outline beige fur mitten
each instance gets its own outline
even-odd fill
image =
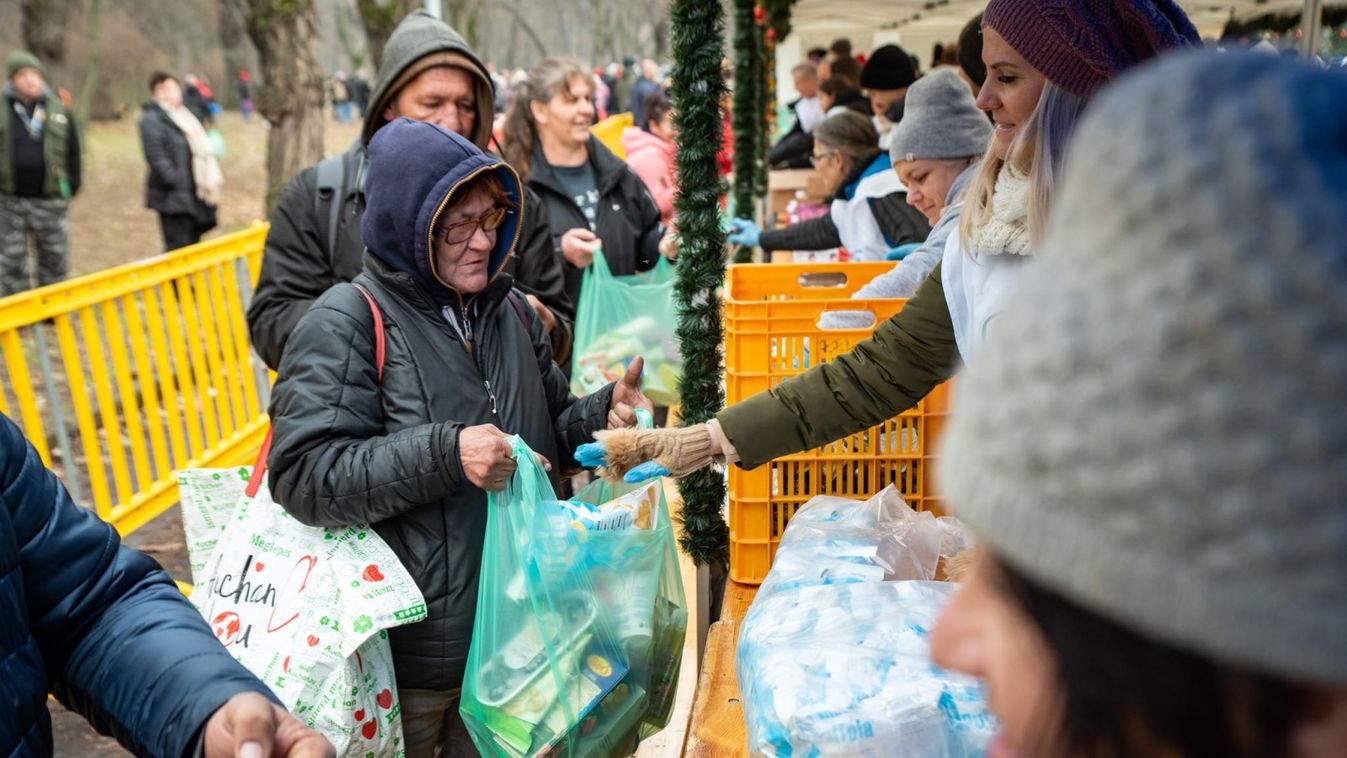
[[[680,477],[712,464],[719,453],[706,423],[689,427],[662,429],[616,429],[596,432],[595,438],[603,445],[608,465],[602,472],[603,476],[611,481],[619,481],[631,468],[648,461],[654,461],[668,470],[671,476]]]

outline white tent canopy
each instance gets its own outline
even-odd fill
[[[777,75],[782,102],[794,97],[790,84],[790,68],[803,59],[806,51],[814,47],[826,47],[837,37],[848,37],[857,52],[866,52],[886,43],[896,43],[918,57],[924,68],[928,63],[935,44],[955,41],[963,25],[986,6],[986,0],[798,0],[792,11],[792,33],[778,45]],[[1204,37],[1216,37],[1230,17],[1246,18],[1271,12],[1304,10],[1307,6],[1320,7],[1318,0],[1228,0],[1221,2],[1178,0]]]

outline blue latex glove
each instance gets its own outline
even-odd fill
[[[640,464],[628,471],[624,477],[624,481],[629,484],[637,484],[652,479],[669,475],[670,473],[665,467],[654,461],[649,461]]]
[[[901,261],[913,252],[920,248],[922,243],[909,243],[892,248],[888,251],[885,259],[889,261]]]
[[[606,452],[602,442],[591,442],[578,446],[574,455],[575,460],[582,466],[586,468],[595,468],[607,465]]]
[[[727,240],[733,244],[743,245],[749,247],[755,247],[759,245],[761,232],[759,227],[752,221],[747,219],[735,219],[730,222],[730,233]]]

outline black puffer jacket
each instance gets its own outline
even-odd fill
[[[600,195],[596,233],[601,242],[604,256],[613,275],[626,275],[652,269],[659,260],[659,243],[665,231],[658,206],[639,177],[599,141],[591,138],[588,151]],[[574,228],[588,228],[588,221],[543,156],[541,146],[535,143],[530,163],[528,183],[546,205],[554,246],[560,257],[560,241],[565,232]],[[566,293],[572,302],[578,302],[583,270],[563,259]]]
[[[484,170],[497,170],[517,203],[518,184],[513,172],[458,137],[434,126],[401,119],[382,129],[371,144],[370,205],[365,215],[366,268],[354,281],[370,291],[383,313],[387,355],[381,382],[376,373],[372,317],[367,303],[353,285],[338,285],[321,296],[299,323],[284,354],[270,408],[275,436],[269,461],[271,490],[276,500],[303,523],[334,526],[369,521],[400,558],[426,596],[429,620],[392,631],[391,640],[399,686],[443,690],[459,687],[472,633],[486,514],[487,494],[467,481],[458,455],[458,434],[466,427],[489,423],[522,439],[553,463],[553,485],[576,447],[605,425],[612,387],[578,400],[571,394],[536,315],[511,303],[511,277],[499,272],[515,240],[516,218],[501,228],[489,268],[495,276],[480,294],[465,297],[474,337],[471,352],[443,310],[457,307],[458,295],[437,281],[429,267],[431,220],[440,204],[461,182]]]
[[[198,212],[190,146],[185,135],[157,103],[151,102],[144,106],[139,128],[143,152],[149,167],[146,192],[146,207],[163,214],[194,214]]]
[[[478,81],[476,128],[469,137],[485,148],[494,114],[490,81],[485,67],[461,37],[442,22],[418,10],[401,21],[386,45],[361,137],[346,153],[326,160],[343,162],[343,186],[335,199],[318,202],[319,166],[306,167],[285,188],[272,215],[258,284],[247,314],[251,342],[268,367],[278,368],[287,340],[303,315],[321,294],[337,283],[351,281],[362,269],[361,219],[365,211],[365,147],[384,122],[386,103],[395,93],[389,90],[401,72],[428,55],[455,54]],[[544,205],[526,192],[519,247],[506,266],[521,291],[534,295],[556,316],[557,325],[550,334],[554,354],[562,364],[569,359],[575,315],[574,299],[567,297],[560,254],[553,243]],[[332,242],[327,241],[331,202],[340,202],[339,224]]]

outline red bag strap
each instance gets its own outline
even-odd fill
[[[372,296],[363,286],[356,284],[357,288],[365,299],[370,309],[373,320],[373,326],[375,349],[375,363],[377,379],[381,384],[386,354],[386,346],[384,325],[381,310]],[[266,470],[266,466],[272,441],[272,431],[270,427],[261,445],[248,482],[245,488],[245,495],[250,498],[255,497],[261,486]]]
[[[376,378],[381,384],[386,353],[385,332],[381,310],[369,291],[357,283],[355,286],[360,292],[369,306],[373,320],[373,329],[374,333]]]

